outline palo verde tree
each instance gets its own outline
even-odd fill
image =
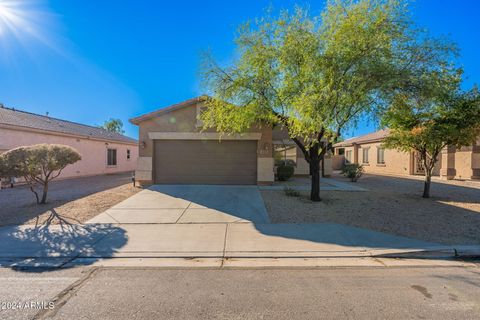
[[[3,173],[10,177],[23,177],[36,197],[37,204],[46,204],[49,182],[59,176],[64,168],[69,165],[81,160],[80,154],[74,149],[68,146],[52,144],[40,144],[29,146],[16,148],[8,151],[0,155],[0,161]],[[42,187],[42,196],[34,189],[38,186]]]
[[[328,0],[324,13],[313,18],[306,10],[298,9],[292,14],[284,10],[276,19],[268,16],[242,26],[236,39],[238,58],[228,65],[220,66],[209,54],[204,60],[203,77],[208,93],[212,98],[206,101],[206,110],[201,115],[205,128],[215,128],[220,132],[229,134],[243,132],[254,124],[280,126],[287,130],[290,138],[298,145],[310,167],[311,179],[311,201],[320,201],[320,161],[340,136],[341,132],[355,125],[361,116],[374,110],[382,100],[383,93],[398,87],[403,81],[396,81],[410,73],[409,69],[417,65],[421,59],[427,58],[415,43],[406,5],[400,0]]]
[[[466,92],[461,92],[459,88],[461,72],[447,73],[445,69],[425,76],[415,89],[409,92],[396,95],[391,105],[386,111],[382,120],[384,125],[390,128],[389,136],[384,140],[384,146],[407,152],[417,151],[424,168],[425,179],[423,197],[427,199],[430,195],[431,176],[434,168],[439,159],[441,150],[447,146],[459,147],[472,145],[480,134],[480,94],[476,88]]]

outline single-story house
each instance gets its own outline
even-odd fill
[[[26,146],[45,143],[50,144],[61,144],[73,147],[81,154],[82,159],[76,163],[65,168],[59,178],[65,178],[80,177],[123,172],[132,172],[136,169],[138,154],[138,141],[117,133],[110,132],[104,129],[41,115],[0,106],[0,153],[21,146]]]
[[[136,179],[142,184],[212,184],[267,185],[274,182],[274,155],[279,159],[292,159],[296,165],[296,174],[309,174],[308,166],[301,153],[295,145],[281,129],[265,125],[255,125],[246,133],[234,135],[223,135],[212,129],[202,131],[202,125],[199,115],[204,105],[204,97],[196,97],[131,119],[130,122],[139,126],[139,158]],[[330,168],[326,168],[326,174],[330,173]]]
[[[363,165],[365,172],[377,174],[410,175],[424,175],[424,169],[417,152],[403,152],[393,149],[387,149],[382,144],[383,139],[388,135],[388,129],[386,129],[346,140],[342,142],[335,144],[334,160],[339,158],[344,159],[344,163],[354,163]],[[463,147],[458,149],[452,146],[444,147],[432,174],[446,179],[480,179],[480,137],[471,146]],[[336,163],[333,169],[338,169]]]

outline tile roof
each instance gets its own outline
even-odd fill
[[[85,125],[73,122],[27,112],[0,106],[0,125],[7,125],[28,128],[78,136],[86,138],[90,138],[113,141],[132,144],[137,143],[137,140],[123,135],[122,134],[110,132],[102,128]]]
[[[344,141],[338,143],[333,146],[336,147],[343,147],[350,146],[354,144],[368,143],[373,142],[377,142],[383,140],[388,134],[388,129],[384,129],[375,132],[360,136],[348,139]]]

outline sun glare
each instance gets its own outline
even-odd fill
[[[39,43],[48,47],[58,52],[61,51],[58,46],[57,39],[53,34],[56,27],[55,16],[47,10],[44,0],[0,0],[0,46],[1,50],[0,55],[5,56],[14,57],[17,50],[21,48],[29,53],[33,53],[32,46]]]
[[[0,0],[0,32],[4,34],[9,29],[13,31],[16,28],[21,27],[20,22],[22,18],[21,17],[20,12],[18,12],[19,6],[20,6],[20,2],[15,1]]]

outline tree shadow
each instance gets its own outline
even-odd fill
[[[32,225],[1,227],[0,232],[0,241],[2,245],[0,249],[0,267],[5,267],[24,272],[44,272],[53,270],[60,267],[66,268],[81,265],[90,265],[97,261],[100,257],[105,258],[113,256],[117,250],[124,246],[128,240],[125,231],[117,226],[106,224],[87,225],[73,224],[66,220],[52,209],[51,214],[45,223]],[[94,245],[107,236],[113,239],[107,249],[103,247],[100,255]],[[73,260],[80,257],[94,257],[89,259],[82,259],[79,263],[71,264]],[[58,224],[51,224],[57,219]]]
[[[127,184],[131,181],[131,174],[119,174],[105,175],[59,180],[55,180],[50,183],[47,204],[41,205],[36,205],[34,196],[27,186],[22,185],[11,188],[0,190],[0,226],[15,225],[19,225],[36,218],[37,222],[39,216],[44,214],[68,203],[91,195],[96,193],[105,191]],[[68,217],[71,222],[75,222],[75,219]]]
[[[191,202],[196,206],[206,207],[250,221],[258,234],[259,249],[262,245],[262,241],[268,242],[267,238],[275,237],[279,239],[306,241],[290,247],[293,251],[323,250],[321,245],[336,245],[340,247],[380,249],[407,249],[418,250],[439,247],[478,244],[480,239],[476,236],[471,234],[472,230],[480,230],[480,214],[476,211],[460,208],[444,203],[439,202],[436,198],[430,199],[422,199],[421,194],[417,196],[414,201],[405,201],[401,199],[394,204],[398,207],[397,213],[388,212],[388,208],[379,203],[376,209],[379,213],[371,216],[365,211],[365,221],[352,223],[352,215],[362,215],[362,203],[356,201],[354,212],[346,209],[338,219],[333,219],[309,223],[302,222],[270,224],[255,218],[252,214],[252,206],[264,206],[263,201],[259,202],[250,195],[239,196],[243,191],[233,186],[156,185],[151,187],[149,191],[155,191],[176,198]],[[432,204],[433,210],[428,209],[422,217],[414,211],[417,200],[421,202],[427,201]],[[365,192],[330,191],[341,198],[354,194],[361,198],[377,191],[372,190]],[[252,231],[244,226],[234,224],[231,230],[241,228],[245,229],[245,242],[252,242],[251,250],[255,251],[253,240],[249,239],[247,234]],[[283,250],[288,251],[288,247],[292,242],[284,243],[286,247],[282,248],[282,240],[274,244],[281,246],[274,248],[273,244],[269,247],[279,252]],[[469,188],[458,186],[453,186],[457,193],[476,193]],[[467,230],[469,234],[464,236],[457,243],[458,233]],[[468,226],[460,225],[457,219],[464,219]],[[243,210],[239,210],[238,201],[244,201]],[[297,214],[297,209],[293,208],[291,215]],[[370,185],[365,185],[364,189],[369,189]],[[254,209],[257,214],[261,209]],[[250,209],[250,216],[246,213]],[[405,225],[405,229],[398,227]]]

